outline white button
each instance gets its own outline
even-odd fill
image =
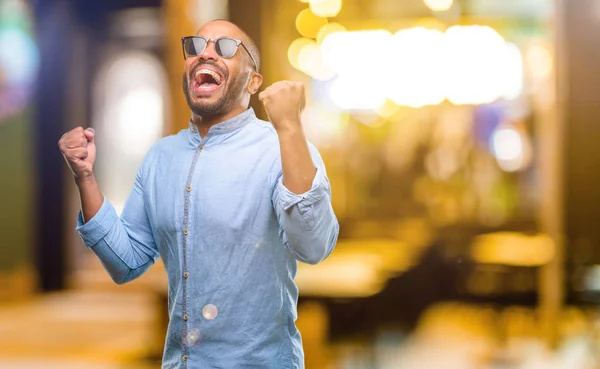
[[[204,149],[204,146],[200,146],[199,149],[201,151],[205,150]]]
[[[217,307],[213,304],[208,304],[203,307],[202,312],[203,315],[205,319],[210,320],[211,320],[217,317],[218,313],[218,311]]]

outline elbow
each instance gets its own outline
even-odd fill
[[[127,269],[122,269],[113,271],[109,273],[112,279],[116,284],[121,285],[125,284],[138,278],[148,269],[153,265],[154,261],[152,260],[141,266],[140,267],[134,268],[127,267]]]
[[[299,260],[305,263],[312,265],[316,265],[318,264],[325,259],[327,255],[321,254],[316,254],[316,253],[304,257]]]
[[[130,271],[127,271],[129,272],[116,274],[117,273],[110,273],[110,276],[114,283],[118,285],[122,285],[132,280],[130,276]]]
[[[136,278],[134,271],[134,269],[127,267],[122,266],[119,268],[106,268],[110,277],[114,283],[118,285],[122,285],[126,283],[131,281]]]
[[[297,244],[291,243],[289,247],[296,259],[301,262],[308,264],[315,265],[321,262],[327,257],[329,253],[326,246],[321,243],[311,242],[305,242]]]
[[[339,231],[339,226],[336,221],[334,226],[331,230],[325,237],[318,237],[317,239],[313,239],[310,246],[306,248],[307,251],[298,257],[298,261],[299,260],[307,264],[314,265],[318,264],[326,259],[333,251],[337,242]]]

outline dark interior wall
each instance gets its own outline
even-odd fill
[[[0,274],[11,273],[30,264],[32,252],[32,206],[33,202],[31,196],[34,187],[31,137],[32,131],[32,114],[30,109],[0,123]]]
[[[261,31],[261,0],[229,0],[228,6],[229,10],[229,20],[236,24],[246,32],[253,40],[256,44],[259,50],[262,51],[262,44],[261,40],[262,36]],[[256,95],[251,100],[251,106],[255,111],[258,117],[262,119],[267,119],[266,115]],[[268,67],[268,63],[262,62],[261,69]],[[269,81],[264,81],[261,90],[264,89]]]
[[[559,69],[566,86],[560,95],[564,109],[566,129],[566,152],[565,209],[567,240],[567,253],[588,264],[600,263],[600,152],[598,148],[600,143],[600,67],[600,50],[598,46],[600,42],[600,8],[596,0],[580,0],[576,1],[564,1],[564,14],[560,15],[563,24],[561,28],[563,33],[559,35],[563,41],[563,48],[559,52],[563,62]]]

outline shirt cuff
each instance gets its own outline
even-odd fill
[[[107,235],[114,222],[118,220],[118,215],[108,200],[104,196],[104,200],[102,205],[98,212],[85,224],[81,210],[78,215],[76,230],[82,240],[87,247],[92,247],[94,246]]]
[[[322,170],[316,167],[316,173],[310,190],[302,194],[296,194],[287,189],[283,183],[283,177],[279,178],[277,186],[280,193],[280,206],[286,211],[295,205],[301,202],[305,205],[308,206],[313,204],[320,200],[326,193],[325,184],[326,179]]]

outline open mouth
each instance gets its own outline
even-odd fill
[[[214,69],[202,67],[195,71],[194,76],[194,88],[195,92],[199,95],[206,95],[207,93],[211,93],[218,89],[221,85],[224,79],[222,75]]]

